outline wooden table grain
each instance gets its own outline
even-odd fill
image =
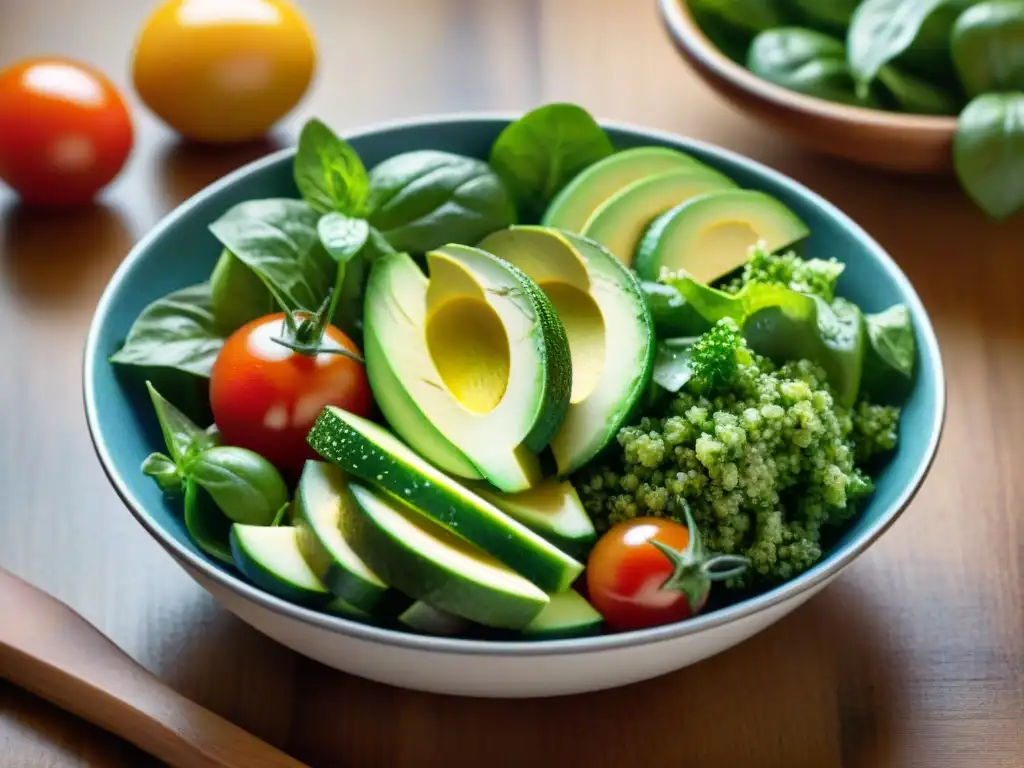
[[[265,143],[224,151],[187,148],[143,109],[127,87],[131,41],[154,2],[115,0],[0,0],[0,65],[42,52],[72,55],[102,68],[129,93],[139,133],[129,166],[93,209],[55,216],[26,211],[0,190],[0,489],[0,564],[69,603],[173,687],[315,767],[455,765],[664,765],[811,768],[911,767],[1020,768],[1024,763],[1024,489],[1018,469],[1024,454],[1024,215],[996,225],[968,205],[952,179],[897,177],[809,154],[762,130],[717,99],[678,61],[656,19],[654,0],[298,0],[320,39],[320,70],[309,96]],[[90,447],[82,412],[80,370],[85,331],[103,285],[133,243],[179,202],[225,172],[294,138],[301,121],[315,114],[341,131],[392,118],[462,110],[521,110],[552,99],[580,102],[598,116],[674,131],[735,149],[795,177],[843,208],[887,248],[918,288],[936,327],[948,369],[949,409],[945,438],[929,480],[899,522],[834,584],[781,622],[738,647],[678,673],[615,691],[542,701],[479,701],[407,692],[349,677],[291,653],[235,619],[196,586],[137,525],[110,489]],[[116,739],[0,681],[0,767],[145,766],[152,761]]]

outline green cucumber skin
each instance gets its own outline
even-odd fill
[[[421,512],[449,530],[486,551],[546,592],[558,592],[568,588],[583,569],[582,564],[574,561],[569,563],[509,535],[505,527],[497,521],[481,517],[462,517],[460,508],[465,502],[446,488],[429,481],[420,482],[419,476],[407,469],[403,463],[390,457],[364,436],[328,410],[321,411],[306,440],[316,452],[370,485],[380,488],[413,505]],[[370,566],[385,582],[401,588],[368,562]],[[512,524],[536,534],[499,511]]]
[[[320,542],[315,530],[301,515],[296,518],[296,526],[299,530],[299,543],[300,549],[309,566],[332,594],[348,603],[355,608],[368,612],[372,611],[381,601],[388,590],[365,580],[333,561]]]
[[[290,586],[249,556],[237,535],[236,528],[232,526],[229,538],[232,553],[237,569],[257,587],[286,601],[305,606],[321,608],[329,603],[335,597],[327,591],[321,592]]]
[[[520,633],[519,638],[528,641],[539,641],[593,636],[601,634],[603,626],[603,621],[596,621],[589,624],[564,627]]]
[[[345,518],[343,532],[347,539],[365,562],[387,582],[411,597],[428,602],[436,608],[483,625],[511,629],[519,629],[527,625],[544,607],[545,603],[532,601],[527,597],[512,597],[478,586],[457,574],[441,572],[438,566],[384,530],[357,504],[360,513]],[[394,558],[381,553],[401,549],[404,553],[402,566],[397,566]],[[391,494],[392,498],[401,503],[401,499]]]

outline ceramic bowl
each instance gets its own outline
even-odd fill
[[[945,174],[953,171],[952,144],[957,122],[956,117],[911,115],[840,104],[795,92],[761,79],[720,51],[708,38],[697,24],[689,8],[688,0],[658,0],[660,16],[672,42],[682,57],[705,83],[739,110],[791,140],[815,151],[892,171]]]
[[[84,363],[84,398],[87,421],[100,462],[118,494],[141,525],[192,578],[241,619],[293,650],[343,671],[393,685],[442,693],[498,697],[521,697],[567,694],[619,686],[674,671],[738,644],[787,614],[835,579],[887,529],[910,502],[926,476],[939,442],[945,408],[945,386],[940,353],[926,309],[897,265],[867,233],[834,206],[791,179],[737,154],[673,135],[615,124],[604,124],[617,146],[656,145],[679,148],[731,176],[739,184],[775,195],[805,220],[812,232],[806,246],[810,254],[835,256],[847,265],[839,290],[871,312],[901,301],[908,305],[916,328],[919,353],[916,384],[904,410],[901,442],[895,456],[877,479],[878,488],[869,505],[832,551],[807,573],[764,594],[675,625],[589,638],[528,643],[435,638],[368,626],[293,605],[253,587],[233,570],[203,555],[188,539],[177,508],[164,499],[155,483],[140,472],[140,464],[151,451],[164,449],[146,394],[136,381],[122,380],[108,361],[140,311],[150,302],[172,290],[206,279],[221,249],[206,227],[231,205],[251,198],[298,195],[291,176],[292,149],[282,150],[250,164],[217,181],[172,211],[135,246],[111,279],[99,303],[88,334]],[[431,147],[485,158],[492,141],[513,116],[438,116],[384,125],[345,136],[369,166],[402,151]]]

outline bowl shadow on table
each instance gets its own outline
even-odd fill
[[[343,674],[304,659],[302,693],[293,712],[291,740],[298,756],[313,765],[419,765],[534,765],[542,754],[547,765],[695,764],[704,767],[856,768],[888,765],[895,723],[907,719],[904,674],[895,659],[882,654],[888,630],[873,609],[871,598],[849,583],[837,583],[774,626],[736,648],[675,673],[618,689],[574,696],[524,701],[461,698],[402,691]],[[397,730],[379,727],[390,720]]]
[[[253,161],[287,146],[289,142],[282,135],[269,134],[261,139],[242,143],[225,145],[209,145],[185,141],[177,141],[169,145],[160,156],[159,165],[165,201],[169,207],[177,206],[207,186],[229,173]]]
[[[15,202],[0,213],[0,284],[11,293],[15,302],[33,311],[58,314],[78,314],[95,304],[110,276],[132,247],[132,237],[119,210],[100,203],[74,209],[52,210],[28,206]]]

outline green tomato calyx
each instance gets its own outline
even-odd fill
[[[299,354],[311,357],[323,353],[340,355],[364,364],[364,358],[340,346],[326,346],[322,344],[324,332],[328,326],[333,307],[332,298],[333,289],[329,289],[321,305],[315,313],[285,312],[285,337],[272,337],[272,341]]]
[[[713,581],[722,581],[741,575],[751,564],[750,560],[741,556],[725,554],[710,556],[705,549],[699,529],[692,515],[689,505],[684,502],[683,506],[689,535],[689,539],[686,549],[680,552],[652,538],[648,541],[668,558],[674,567],[673,572],[660,587],[664,590],[680,591],[687,596],[691,610],[697,612]]]

